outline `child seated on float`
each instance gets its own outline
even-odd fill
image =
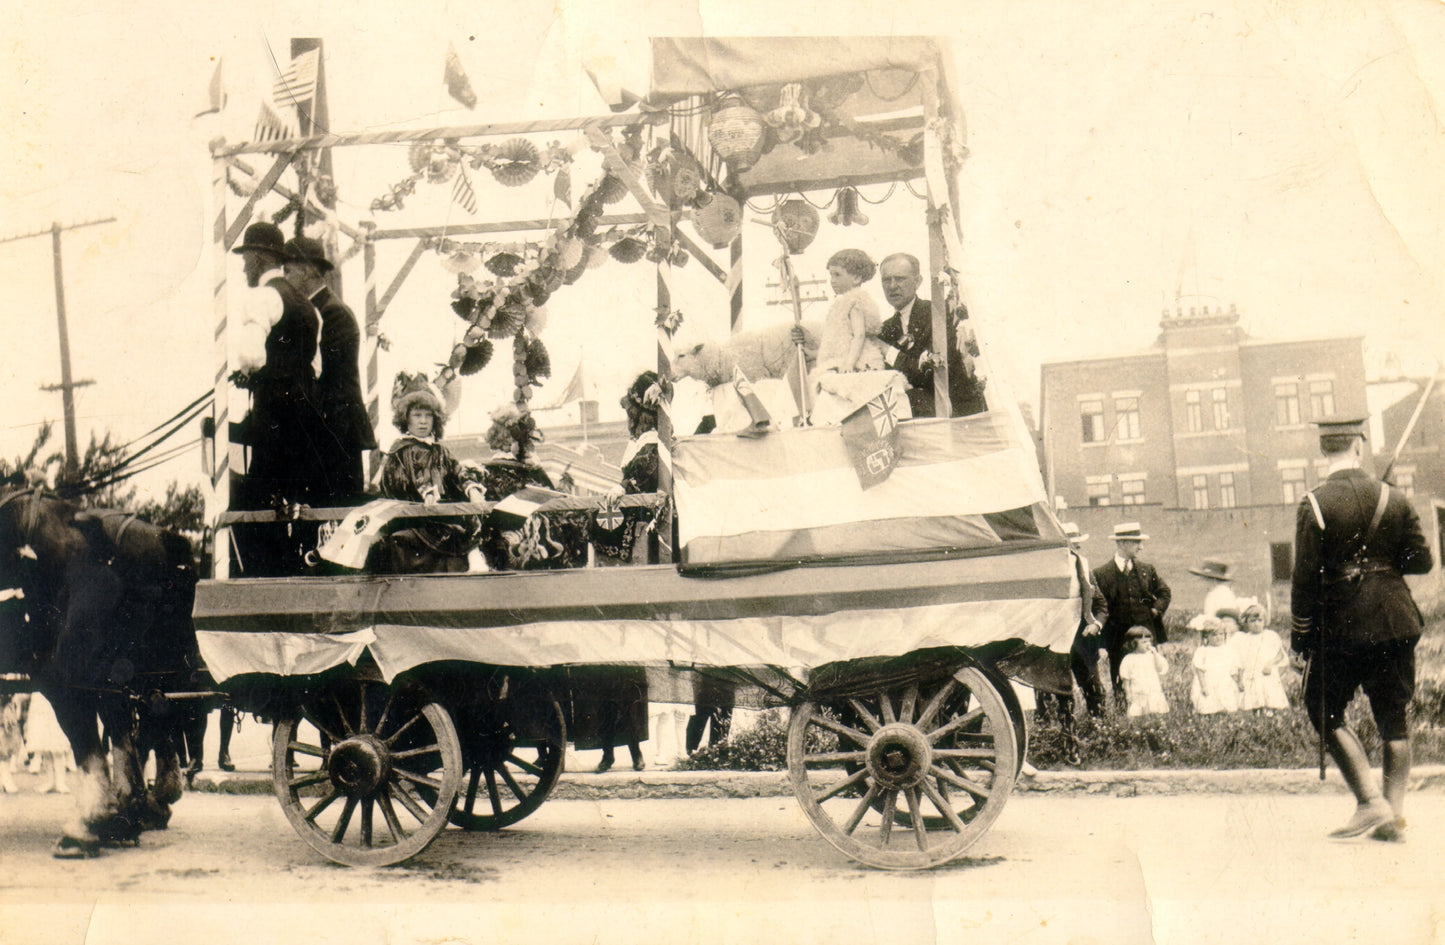
[[[430,504],[443,502],[484,501],[481,470],[457,462],[440,441],[446,416],[442,395],[420,374],[401,372],[393,386],[393,424],[403,433],[387,454],[379,475],[380,490],[386,498]],[[468,554],[477,543],[480,526],[475,519],[434,519],[418,521],[409,527],[392,533],[374,547],[367,567],[378,573],[468,572]]]
[[[1154,648],[1152,630],[1143,626],[1134,626],[1127,631],[1125,638],[1126,654],[1120,662],[1119,675],[1125,693],[1128,717],[1136,717],[1148,714],[1168,714],[1169,704],[1163,691],[1161,677],[1168,673],[1168,661]]]

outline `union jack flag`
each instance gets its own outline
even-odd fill
[[[892,388],[887,388],[877,397],[867,403],[867,407],[877,436],[881,438],[889,436],[895,430],[898,423],[897,408]]]
[[[599,527],[606,531],[613,531],[622,526],[624,516],[616,497],[608,497],[598,509],[596,515],[596,521]]]

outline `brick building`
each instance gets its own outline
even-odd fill
[[[1057,504],[1061,507],[1156,504],[1169,509],[1225,509],[1295,503],[1320,480],[1323,469],[1311,420],[1337,413],[1367,413],[1362,339],[1358,336],[1280,341],[1251,339],[1241,330],[1235,308],[1165,310],[1156,342],[1147,350],[1103,358],[1043,364],[1041,374],[1041,417],[1045,480]]]

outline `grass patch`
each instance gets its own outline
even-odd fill
[[[1318,764],[1316,736],[1301,705],[1300,675],[1291,668],[1282,677],[1291,708],[1274,713],[1252,712],[1197,716],[1189,703],[1190,660],[1198,642],[1191,631],[1172,626],[1173,641],[1160,647],[1171,667],[1163,685],[1171,707],[1167,715],[1130,719],[1113,714],[1097,720],[1084,713],[1081,700],[1077,707],[1077,731],[1082,768],[1124,770],[1175,768],[1243,769],[1262,768],[1309,768]],[[1416,688],[1411,712],[1412,742],[1415,764],[1445,764],[1445,613],[1430,614],[1416,654]],[[787,711],[779,709],[762,714],[755,726],[715,746],[702,749],[676,766],[683,770],[775,771],[786,769]],[[1067,745],[1057,722],[1034,723],[1030,721],[1029,761],[1041,769],[1063,768]],[[1360,736],[1374,764],[1379,764],[1380,741],[1364,698],[1358,695],[1347,710],[1346,718]],[[1288,629],[1276,626],[1283,640],[1288,640]]]

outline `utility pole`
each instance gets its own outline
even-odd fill
[[[55,221],[50,228],[0,239],[0,243],[9,242],[49,234],[52,241],[53,269],[61,363],[61,383],[57,385],[43,385],[41,389],[47,391],[59,390],[62,394],[66,453],[66,476],[74,476],[78,471],[78,452],[73,393],[75,388],[95,383],[90,380],[73,381],[71,372],[70,353],[65,309],[61,245],[61,233],[67,230],[113,222],[117,218],[111,217],[64,226]]]

